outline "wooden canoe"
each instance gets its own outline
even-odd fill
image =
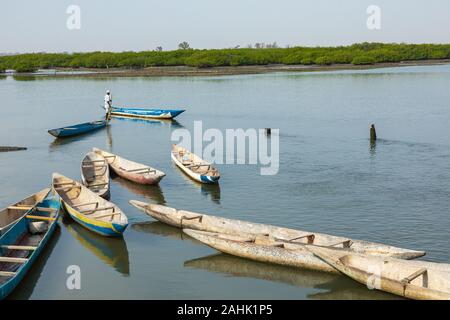
[[[432,300],[450,300],[450,264],[437,263],[424,261],[408,261],[392,258],[371,256],[353,253],[340,250],[326,248],[313,246],[307,246],[307,249],[342,273],[372,289],[376,289],[411,299]]]
[[[292,229],[270,225],[249,222],[240,220],[230,219],[172,208],[161,205],[149,204],[141,201],[131,200],[131,204],[157,220],[176,227],[235,235],[268,235],[275,240],[293,243],[312,244],[322,246],[329,246],[345,248],[349,248],[352,252],[356,252],[366,254],[395,257],[402,259],[413,259],[425,255],[425,252],[400,248],[382,244],[359,240],[352,239],[324,234]]]
[[[0,235],[4,234],[10,227],[22,217],[27,214],[27,212],[31,210],[47,196],[51,189],[47,188],[25,198],[24,199],[1,210],[0,211]]]
[[[333,273],[338,273],[336,269],[318,259],[306,249],[305,245],[301,244],[293,244],[284,242],[276,241],[264,235],[256,236],[251,235],[245,236],[234,235],[188,229],[182,229],[186,234],[199,241],[221,252],[235,256],[261,262],[270,263],[280,265]]]
[[[78,182],[55,172],[53,175],[53,188],[60,196],[65,210],[74,220],[86,228],[94,232],[104,236],[121,236],[129,224],[125,215],[118,206],[102,198]]]
[[[96,121],[79,124],[55,129],[48,130],[48,133],[58,138],[73,136],[82,134],[100,129],[106,127],[108,121],[104,120],[98,120],[100,121]]]
[[[203,183],[217,183],[220,178],[220,172],[208,162],[202,159],[198,156],[183,148],[179,146],[174,144],[172,147],[171,157],[173,161],[183,172],[194,180]]]
[[[43,200],[35,207],[29,211],[23,216],[4,234],[0,238],[0,298],[3,299],[9,295],[18,285],[37,259],[53,233],[57,225],[57,219],[59,214],[60,204],[59,199],[55,193],[49,189],[47,194]]]
[[[135,118],[148,119],[172,119],[185,111],[186,110],[168,109],[153,109],[131,108],[125,108],[113,107],[111,111],[111,115],[117,117]]]
[[[97,148],[93,148],[93,151],[106,159],[110,166],[114,171],[117,175],[123,178],[140,184],[149,185],[153,185],[158,183],[165,175],[165,173],[152,167],[142,164],[125,159],[119,156],[102,150]]]
[[[81,176],[83,184],[89,189],[100,196],[106,199],[110,197],[110,180],[109,167],[108,163],[104,157],[92,151],[86,154],[82,161],[81,166]]]

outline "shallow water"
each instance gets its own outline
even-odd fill
[[[111,198],[128,216],[130,224],[122,239],[105,239],[89,232],[67,218],[61,219],[57,232],[38,262],[10,298],[31,299],[128,298],[135,299],[244,298],[279,299],[391,299],[391,295],[372,291],[343,277],[262,264],[222,255],[182,235],[179,230],[157,223],[130,205],[127,200],[136,199],[201,212],[391,244],[403,247],[427,251],[427,260],[450,262],[449,238],[450,148],[450,66],[435,66],[371,70],[312,73],[293,73],[216,77],[132,78],[102,78],[0,77],[1,124],[0,129],[0,145],[28,146],[28,151],[0,153],[0,207],[6,206],[49,185],[52,171],[79,179],[82,156],[94,146],[114,152],[136,161],[149,164],[167,173],[159,187],[142,187],[116,177],[111,183]],[[280,172],[274,176],[261,176],[257,165],[218,165],[222,175],[219,187],[201,186],[185,177],[170,161],[171,131],[178,128],[192,129],[194,120],[203,120],[203,128],[280,128]],[[115,105],[143,107],[159,106],[182,107],[188,110],[173,122],[114,120],[109,128],[91,134],[59,141],[46,133],[48,129],[101,118],[102,97],[106,89],[112,90]],[[68,290],[66,268],[70,265],[79,265],[81,269],[81,290]],[[374,147],[368,143],[368,129],[370,122],[377,125],[379,140]]]

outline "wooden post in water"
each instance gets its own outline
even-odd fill
[[[375,143],[377,139],[377,136],[375,126],[374,124],[371,124],[370,129],[370,141],[371,143]]]
[[[25,147],[14,147],[4,146],[0,146],[0,152],[4,152],[15,151],[27,150],[27,148]]]
[[[271,128],[265,128],[265,131],[266,135],[271,135]]]

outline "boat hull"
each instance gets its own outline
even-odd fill
[[[57,138],[61,138],[79,135],[90,132],[98,130],[103,128],[107,126],[107,121],[105,120],[99,120],[101,121],[89,122],[71,126],[68,126],[60,128],[48,130],[48,133],[52,135]]]
[[[235,256],[251,260],[267,263],[319,271],[338,274],[337,270],[312,254],[305,247],[301,246],[294,250],[290,250],[280,247],[250,243],[243,241],[238,241],[231,239],[221,238],[214,236],[214,233],[199,231],[188,229],[182,229],[186,234],[218,251]]]
[[[172,160],[176,165],[181,170],[188,176],[192,179],[198,182],[206,184],[215,184],[219,182],[220,176],[215,176],[203,175],[196,173],[182,165],[182,164],[172,152],[171,155]]]
[[[15,276],[7,281],[0,285],[0,299],[6,298],[19,284],[40,255],[42,251],[53,234],[57,225],[57,219],[59,214],[60,204],[59,200],[54,194],[53,197],[43,202],[40,206],[54,209],[56,211],[55,220],[50,223],[45,235],[40,241],[39,244],[28,259],[16,272]],[[0,238],[0,245],[10,245],[18,240],[28,229],[28,222],[26,217],[24,216]]]
[[[172,208],[160,205],[151,204],[147,204],[141,201],[131,200],[131,204],[155,219],[175,227],[189,229],[227,234],[238,235],[248,234],[253,235],[270,235],[273,239],[284,240],[294,239],[298,243],[310,243],[308,236],[313,235],[313,241],[314,245],[344,247],[338,244],[350,240],[350,239],[342,237],[299,230],[233,219],[230,219]],[[382,244],[352,239],[351,248],[352,251],[365,254],[392,257],[403,259],[413,259],[425,255],[425,252],[400,248]]]
[[[62,201],[64,209],[69,215],[72,219],[87,229],[103,236],[112,237],[116,237],[121,236],[127,227],[127,224],[120,224],[105,222],[87,218],[86,216],[80,213],[69,205],[63,201]]]
[[[26,210],[28,211],[23,210],[13,210],[6,208],[0,211],[0,235],[5,233],[22,217],[27,214],[27,212],[33,209]],[[25,205],[33,207],[43,200],[47,196],[51,189],[47,188],[37,193],[32,195],[31,195],[16,203],[9,207],[16,207]]]
[[[174,118],[186,110],[161,109],[150,109],[128,108],[113,108],[111,112],[111,116],[131,118],[152,119],[166,119],[166,120]]]

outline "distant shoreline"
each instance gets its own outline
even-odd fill
[[[137,69],[113,68],[108,69],[88,68],[79,68],[75,69],[67,68],[55,68],[48,72],[26,73],[17,73],[11,74],[18,77],[25,76],[58,77],[166,77],[175,76],[179,77],[192,76],[216,76],[239,75],[246,75],[272,73],[279,72],[313,72],[328,71],[351,70],[365,70],[383,68],[405,67],[416,66],[429,66],[450,64],[450,59],[442,59],[440,60],[419,60],[388,63],[381,63],[369,65],[336,64],[328,65],[283,65],[279,64],[267,65],[239,66],[214,67],[208,68],[200,68],[184,66],[174,66],[152,67]]]

